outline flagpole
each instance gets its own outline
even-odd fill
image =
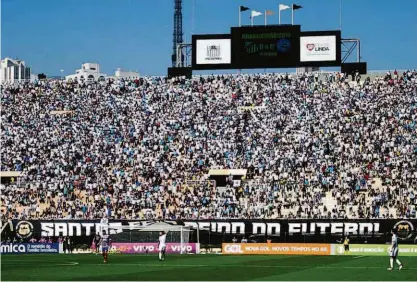
[[[239,11],[238,9],[239,18],[238,16],[239,20],[238,19],[239,22],[239,27],[241,27],[241,6],[238,7]]]
[[[254,18],[252,14],[251,16],[251,26],[253,26],[254,20]]]
[[[280,17],[281,13],[281,9],[279,9],[279,25],[281,25],[281,15]]]
[[[292,25],[294,25],[294,6],[293,5],[294,5],[293,3],[291,8],[292,8]]]
[[[340,9],[339,14],[340,28],[341,31],[342,29],[342,0],[340,0],[340,4],[339,11]]]
[[[266,11],[268,10],[265,10],[265,15],[264,13],[265,21],[265,27],[267,24],[267,18]]]
[[[195,30],[195,0],[193,0],[192,13],[192,34],[194,34]]]

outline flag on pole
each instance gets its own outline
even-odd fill
[[[253,10],[251,12],[251,18],[258,17],[256,16],[261,16],[262,14],[263,13]]]
[[[281,11],[286,10],[292,8],[289,6],[284,4],[280,4],[279,7],[279,11]]]
[[[251,18],[250,16],[251,20],[251,24],[253,27],[254,21],[254,17],[261,16],[262,14],[263,13],[253,10],[251,12]]]
[[[265,27],[267,24],[267,16],[270,16],[274,14],[274,12],[270,10],[265,10],[265,15],[264,13],[265,17],[264,15],[265,19]]]
[[[302,6],[296,4],[292,4],[292,26],[294,23],[294,10],[297,10],[303,8]]]
[[[290,6],[283,4],[279,4],[279,14],[278,12],[279,16],[279,24],[281,24],[281,11],[283,11],[291,8]]]
[[[239,6],[239,11],[238,15],[239,21],[239,26],[241,26],[241,12],[245,12],[244,11],[250,10],[250,8],[245,6]]]
[[[292,7],[293,9],[294,10],[295,10],[303,8],[302,6],[295,4],[294,3]]]

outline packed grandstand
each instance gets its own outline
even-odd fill
[[[1,171],[18,172],[20,176],[1,184],[1,219],[86,219],[101,218],[105,215],[117,219],[197,219],[256,218],[416,218],[417,190],[417,71],[406,71],[356,83],[338,72],[319,76],[312,74],[259,74],[219,75],[181,79],[146,77],[134,80],[109,80],[97,82],[47,80],[3,86],[1,101]],[[247,169],[247,175],[236,185],[232,182],[222,188],[210,179],[208,169]]]

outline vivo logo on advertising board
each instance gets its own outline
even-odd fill
[[[158,253],[158,243],[113,243],[111,250],[112,252],[121,253]],[[193,243],[185,243],[181,245],[180,243],[168,243],[166,249],[167,253],[199,253],[199,244]]]
[[[15,244],[12,243],[8,244],[1,244],[0,248],[0,252],[3,254],[12,253],[26,253],[26,246],[22,244]]]
[[[181,251],[184,252],[191,252],[195,249],[190,245],[186,245],[181,247],[180,245],[174,245],[172,246],[171,247],[172,251],[176,253],[180,253]]]

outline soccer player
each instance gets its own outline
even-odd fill
[[[166,244],[166,236],[169,231],[165,233],[166,232],[162,231],[160,233],[158,245],[159,255],[159,261],[163,261],[165,260]]]
[[[395,259],[399,267],[399,269],[400,271],[403,267],[402,263],[401,263],[397,257],[398,255],[398,241],[397,230],[393,229],[391,233],[392,233],[392,241],[390,249],[390,266],[388,269],[389,271],[393,270],[394,262]]]
[[[99,233],[96,233],[95,237],[94,238],[94,242],[96,250],[96,255],[98,255],[100,249],[100,245],[101,237]]]
[[[348,236],[346,236],[343,243],[344,247],[344,252],[345,254],[349,254],[350,250],[349,249],[349,244],[350,240]]]
[[[107,215],[103,215],[105,216],[100,220],[100,230],[104,230],[108,231],[109,221],[107,217]]]
[[[100,224],[107,225],[108,225],[108,220],[107,215],[103,215],[105,216],[100,220]]]
[[[107,230],[103,230],[103,235],[101,236],[101,240],[100,244],[102,248],[102,254],[104,259],[104,263],[107,263],[108,257],[108,253],[109,249],[111,246],[111,240],[109,236],[106,231]]]

